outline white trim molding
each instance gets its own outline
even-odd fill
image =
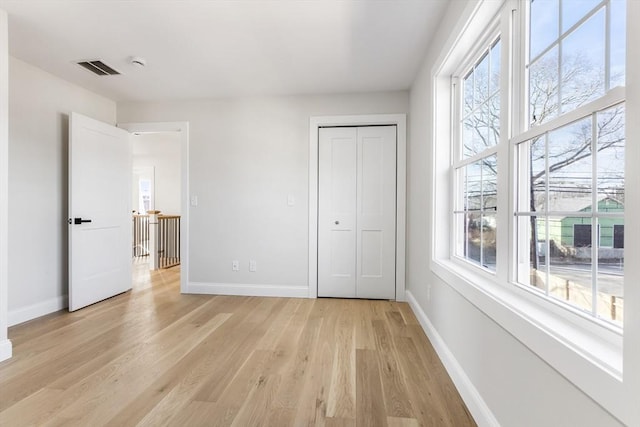
[[[8,325],[12,326],[43,316],[68,308],[68,295],[63,295],[24,307],[9,311],[8,316]]]
[[[317,298],[317,279],[318,261],[317,257],[318,233],[318,134],[320,127],[343,126],[395,125],[397,129],[397,169],[396,184],[397,188],[396,203],[396,301],[405,301],[405,261],[406,219],[406,114],[378,114],[374,115],[320,116],[310,117],[310,123],[309,178],[309,257],[308,298]]]
[[[464,370],[433,325],[411,292],[406,292],[407,301],[417,318],[421,326],[435,350],[465,403],[477,424],[482,427],[499,427],[500,425],[495,416],[467,375]]]
[[[0,362],[1,362],[8,359],[12,357],[12,342],[8,339],[3,339],[5,340],[0,340]]]
[[[118,127],[126,130],[131,133],[144,133],[177,132],[180,134],[181,154],[181,206],[180,239],[181,264],[180,273],[180,287],[181,293],[190,293],[189,284],[189,212],[190,205],[189,180],[189,122],[149,122],[147,123],[128,123],[118,124]]]
[[[308,286],[290,286],[257,284],[240,284],[218,283],[192,282],[188,284],[187,293],[199,294],[216,295],[247,296],[272,297],[299,298],[308,298]]]
[[[7,320],[8,312],[8,207],[8,94],[8,60],[8,20],[6,11],[0,10],[0,361],[12,357],[12,345],[8,338],[8,324]]]

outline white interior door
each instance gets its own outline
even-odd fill
[[[375,126],[355,128],[321,128],[319,133],[318,244],[318,296],[395,299],[396,183],[396,126]]]
[[[396,126],[359,127],[357,141],[358,151],[357,204],[357,264],[356,293],[358,298],[385,299],[395,299],[396,190]]]
[[[319,203],[318,268],[318,296],[352,298],[356,297],[356,225],[357,165],[357,128],[321,128],[319,136]]]
[[[131,273],[132,219],[131,213],[132,147],[128,132],[73,112],[70,117],[69,160],[69,310],[73,311],[131,289],[132,277]]]

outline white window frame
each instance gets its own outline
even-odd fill
[[[518,145],[539,137],[545,138],[548,145],[548,133],[589,117],[595,123],[598,112],[625,102],[626,96],[626,87],[609,88],[609,46],[605,44],[605,92],[602,96],[565,113],[562,112],[557,116],[536,126],[530,126],[529,107],[528,40],[529,28],[528,16],[530,1],[520,0],[518,8],[521,12],[518,24],[514,26],[514,36],[521,54],[514,56],[512,89],[520,92],[521,106],[520,115],[514,119],[519,125],[513,128],[514,135],[510,140],[511,150],[514,166],[516,162]],[[579,316],[581,320],[567,320],[582,322],[595,322],[597,326],[622,336],[622,328],[614,323],[607,324],[597,317],[597,276],[592,270],[592,288],[593,298],[591,310],[585,311],[561,300],[550,297],[548,288],[543,292],[529,285],[518,281],[518,277],[528,275],[529,269],[529,259],[518,259],[511,257],[509,281],[517,286],[538,296],[543,296],[548,302]],[[538,59],[568,36],[570,31],[578,27],[605,7],[612,0],[603,0],[550,45],[539,53],[534,60]],[[517,231],[517,224],[513,223],[510,229],[514,234],[515,245],[509,248],[509,254],[529,253],[529,237],[524,230]],[[582,216],[591,218],[593,223],[600,217],[616,217],[620,215],[597,212],[596,207],[598,202],[596,189],[593,188],[591,205],[595,207],[589,212],[584,212]],[[532,214],[526,211],[519,212],[519,206],[528,205],[528,195],[520,192],[520,196],[527,200],[515,200],[512,209],[516,216]],[[595,235],[592,226],[593,259],[598,259],[598,244],[593,245],[594,240],[599,243],[599,235]],[[518,176],[513,176],[512,191],[514,197],[519,194],[517,186]],[[547,218],[564,214],[563,212],[544,212],[538,217]],[[595,128],[593,128],[592,152],[596,152]],[[549,253],[549,239],[545,237],[546,253]],[[594,157],[592,174],[596,175],[596,163]],[[521,164],[515,169],[526,169],[526,165]],[[609,24],[607,20],[605,32],[609,30]],[[559,89],[558,95],[560,103],[561,93]],[[597,268],[597,263],[593,263],[593,269]],[[557,310],[551,306],[550,310]],[[588,324],[583,326],[589,328]]]
[[[465,232],[456,225],[456,215],[463,211],[459,205],[464,189],[464,183],[460,181],[459,171],[463,168],[491,156],[498,156],[499,147],[507,142],[501,129],[499,142],[494,146],[487,148],[481,152],[465,158],[462,138],[463,134],[462,125],[463,111],[464,107],[460,101],[464,96],[462,89],[464,76],[479,62],[485,52],[489,57],[491,53],[491,48],[501,37],[498,17],[496,17],[483,38],[471,51],[460,67],[456,71],[452,80],[452,87],[451,91],[455,99],[452,103],[453,107],[452,114],[452,135],[455,142],[452,147],[453,158],[451,174],[455,196],[452,200],[451,212],[453,213],[452,219],[453,231],[450,244],[451,252],[450,257],[458,262],[481,270],[484,274],[495,275],[500,261],[497,249],[496,272],[459,255],[459,247],[462,238],[460,234]],[[504,69],[504,62],[501,57],[501,80]],[[478,213],[483,214],[485,210],[481,209]],[[504,89],[501,84],[500,90]]]
[[[522,42],[514,28],[523,24],[525,17],[521,10],[526,0],[509,0],[502,2],[480,0],[469,4],[437,58],[432,73],[433,108],[431,117],[433,133],[431,205],[432,232],[430,269],[436,275],[566,378],[622,422],[631,425],[640,423],[640,406],[636,401],[640,391],[640,318],[629,314],[640,312],[640,286],[625,287],[625,327],[624,334],[612,327],[577,316],[571,309],[551,303],[518,286],[513,285],[516,269],[515,262],[498,263],[495,276],[468,266],[451,256],[453,248],[451,237],[454,183],[452,172],[453,156],[452,141],[455,141],[452,79],[461,64],[490,27],[496,15],[500,16],[503,68],[515,58],[521,57]],[[508,230],[514,230],[515,216],[504,211],[514,212],[516,207],[515,151],[510,147],[519,139],[526,140],[542,129],[524,131],[508,144],[499,144],[498,157],[509,161],[508,167],[501,168],[498,181],[499,206],[507,206],[511,209],[498,209],[498,221],[502,228],[508,223]],[[640,239],[631,240],[630,236],[640,236],[640,220],[628,214],[640,209],[640,194],[625,195],[625,257],[640,257]],[[502,76],[508,78],[508,90],[502,90],[501,109],[511,109],[528,101],[512,69],[503,69]],[[629,86],[624,97],[627,117],[640,116],[640,87]],[[626,144],[626,164],[627,180],[640,179],[640,171],[633,170],[632,159],[640,158],[640,144]],[[525,112],[521,111],[501,124],[501,137],[514,135],[511,129],[524,129]],[[499,233],[497,248],[517,248],[516,236],[512,233]],[[627,2],[627,23],[640,22],[640,2]],[[629,262],[625,267],[626,282],[640,283],[640,267]],[[627,46],[640,45],[640,29],[627,25]],[[631,81],[632,70],[640,70],[640,59],[627,54],[627,83]],[[626,130],[627,140],[631,140],[630,135],[640,135],[640,121],[627,121]],[[585,115],[580,112],[583,107],[558,118],[570,122]],[[612,97],[611,106],[620,98],[613,89],[604,97]]]

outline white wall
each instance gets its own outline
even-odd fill
[[[154,191],[155,209],[167,215],[178,215],[182,212],[180,204],[181,198],[180,135],[176,132],[161,132],[136,135],[132,136],[133,146],[133,169],[153,167],[154,173]],[[138,183],[134,181],[134,198],[132,207],[137,210],[138,204]]]
[[[62,80],[42,70],[10,57],[9,70],[9,248],[9,324],[15,324],[65,307],[68,282],[67,253],[67,230],[68,190],[67,174],[68,156],[68,114],[74,111],[114,125],[116,111],[114,102]]]
[[[118,103],[118,122],[188,121],[190,140],[189,153],[190,165],[189,176],[190,194],[198,197],[198,206],[190,208],[189,257],[191,290],[207,292],[293,295],[306,296],[308,292],[308,183],[309,117],[319,115],[402,113],[408,112],[408,92],[402,92],[316,96],[270,97],[154,103]],[[234,258],[240,261],[241,272],[232,272],[231,265]],[[257,272],[248,272],[249,259],[257,260]],[[287,195],[295,196],[295,207],[287,206]]]
[[[8,30],[7,15],[5,11],[0,10],[0,361],[11,357],[12,351],[11,343],[8,339],[8,305],[7,301],[8,289],[8,57]]]
[[[482,421],[492,422],[492,416],[502,426],[615,426],[621,424],[600,406],[494,321],[458,293],[449,285],[430,271],[431,250],[432,194],[431,195],[433,130],[431,126],[434,99],[431,73],[442,48],[468,5],[477,2],[470,0],[452,2],[410,93],[411,102],[408,153],[407,287],[420,309],[433,326],[433,332],[442,339],[443,347],[460,370],[452,373],[466,380],[479,394],[475,396],[488,412]],[[428,296],[428,284],[431,288]]]

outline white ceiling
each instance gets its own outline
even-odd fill
[[[9,13],[10,54],[67,80],[117,101],[203,98],[259,95],[336,93],[407,89],[413,81],[435,29],[446,8],[447,0],[173,0],[0,0],[0,7]],[[74,62],[99,58],[121,72],[120,76],[99,77],[81,68]],[[130,56],[141,56],[147,60],[147,67],[137,68],[128,63]]]

